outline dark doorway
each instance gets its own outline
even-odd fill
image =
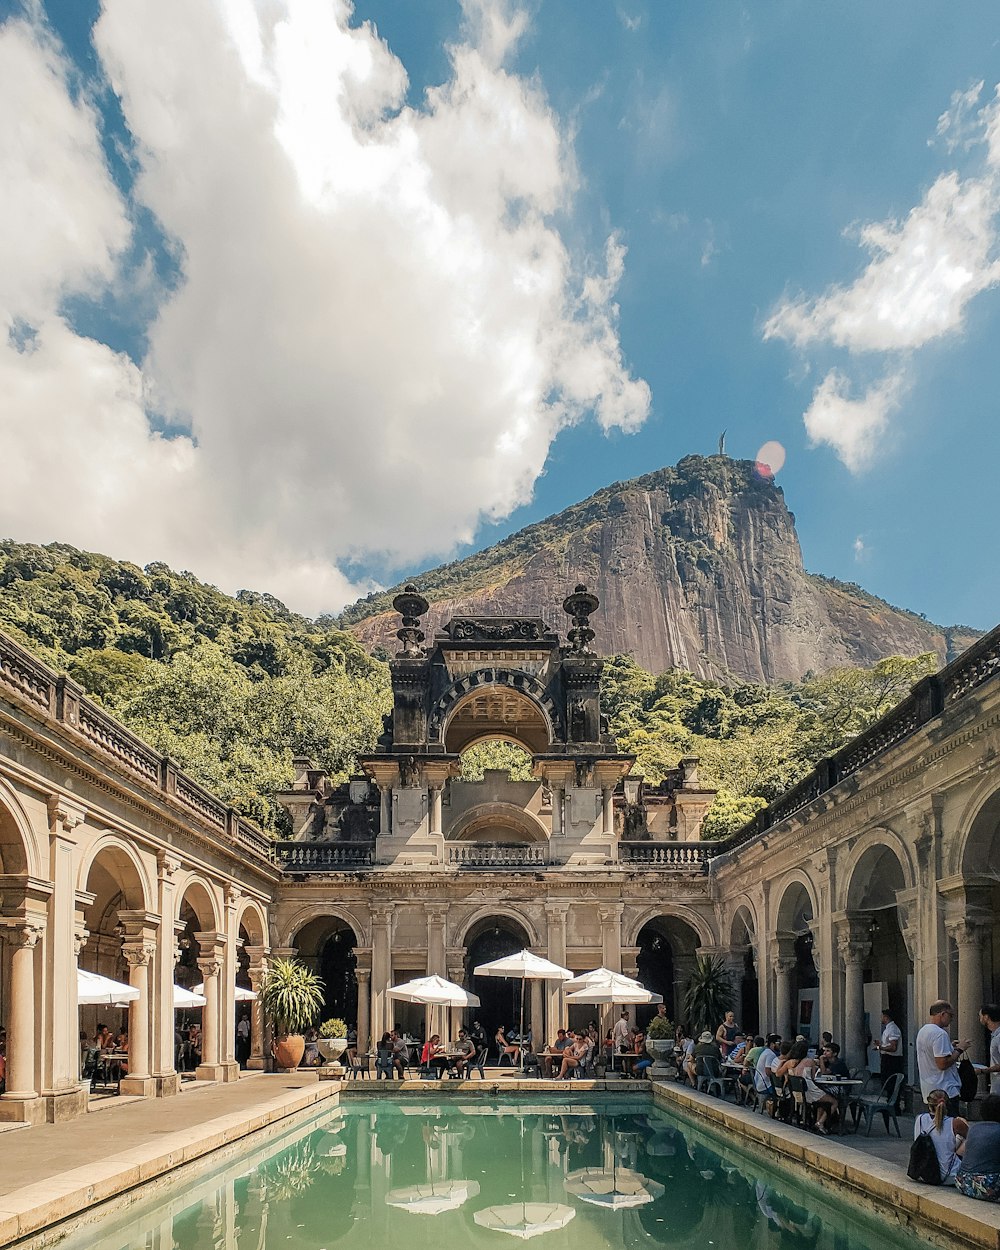
[[[674,990],[674,964],[671,944],[667,937],[652,924],[646,924],[638,935],[637,975],[644,988],[662,995],[669,1019],[676,1022],[677,1018]],[[636,1023],[644,1028],[648,1019],[657,1012],[655,1007],[637,1007],[636,1012]]]
[[[328,937],[321,949],[318,972],[324,983],[325,1006],[323,1012],[323,1019],[340,1017],[351,1027],[357,1027],[357,1014],[358,994],[356,974],[357,958],[355,952],[355,935],[351,929],[345,928],[335,932]]]
[[[740,1008],[741,1014],[737,1017],[745,1033],[751,1036],[759,1033],[759,987],[752,949],[747,948],[744,957],[744,962]]]
[[[472,1011],[471,1015],[479,1020],[487,1034],[491,1048],[494,1034],[499,1026],[517,1029],[520,1017],[522,981],[513,979],[473,976],[473,970],[476,966],[514,954],[528,946],[525,935],[516,932],[513,924],[500,920],[489,922],[467,946],[466,966],[469,988],[481,999],[481,1007]],[[528,1017],[528,1001],[524,1004],[526,1025]]]

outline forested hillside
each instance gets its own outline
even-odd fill
[[[76,680],[128,726],[266,829],[280,828],[280,811],[271,796],[291,782],[293,755],[308,755],[335,777],[350,774],[359,755],[373,750],[390,698],[387,666],[366,654],[356,638],[323,622],[298,617],[272,596],[244,591],[234,598],[160,563],[141,568],[57,543],[44,547],[0,541],[0,627]],[[654,783],[685,754],[702,758],[702,781],[721,790],[705,829],[711,837],[727,833],[896,703],[919,677],[936,668],[936,657],[928,653],[915,659],[887,658],[870,669],[840,669],[780,686],[706,681],[676,668],[656,677],[625,656],[614,656],[606,663],[603,698],[620,750],[637,754],[637,769]],[[525,770],[526,760],[507,744],[488,744],[467,754],[466,776],[479,776],[484,766]]]

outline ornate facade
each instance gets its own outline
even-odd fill
[[[364,774],[336,788],[304,760],[283,800],[292,818],[293,838],[275,845],[102,712],[80,690],[0,635],[0,1021],[7,1027],[8,1072],[0,1119],[62,1119],[84,1108],[77,1032],[90,1020],[77,1006],[74,969],[80,966],[132,982],[140,996],[128,1011],[132,1061],[127,1089],[150,1096],[175,1092],[173,982],[205,983],[203,1078],[232,1079],[236,981],[256,984],[271,955],[297,953],[325,976],[328,1012],[356,1018],[363,1039],[395,1022],[387,986],[428,971],[472,984],[472,968],[485,957],[523,944],[572,969],[617,967],[663,993],[674,1015],[697,953],[721,954],[733,973],[743,1024],[834,1031],[856,1063],[864,1060],[865,1007],[891,1005],[909,1047],[932,999],[942,994],[958,1002],[958,1033],[984,1041],[975,1014],[982,999],[1000,994],[998,854],[1000,850],[1000,629],[986,637],[724,844],[699,840],[700,821],[711,800],[689,759],[655,792],[646,787],[608,735],[600,710],[601,661],[592,649],[595,598],[581,587],[564,604],[572,620],[565,646],[540,620],[454,620],[425,647],[419,622],[426,604],[414,590],[399,597],[401,650],[392,663],[394,709],[376,753],[363,761]],[[460,755],[475,742],[500,738],[520,743],[532,756],[532,781],[487,772],[480,783],[457,778]],[[541,1034],[565,1018],[559,990],[534,983],[527,992],[527,1015]],[[516,1001],[509,984],[482,984],[485,1017],[510,1024]],[[252,1064],[263,1065],[262,1021],[254,1016]]]

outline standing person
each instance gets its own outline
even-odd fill
[[[953,1016],[952,1004],[940,999],[929,1007],[929,1021],[916,1033],[915,1048],[922,1097],[926,1105],[931,1090],[940,1089],[946,1094],[946,1114],[954,1116],[959,1113],[959,1096],[961,1085],[957,1065],[970,1044],[969,1040],[953,1044],[947,1029]]]
[[[247,1012],[242,1013],[236,1027],[236,1058],[241,1068],[246,1068],[251,1051],[250,1038],[250,1022]]]
[[[727,1058],[730,1048],[734,1045],[736,1037],[740,1031],[733,1011],[726,1011],[723,1022],[718,1025],[715,1035],[715,1039],[719,1044],[722,1059]]]
[[[875,1047],[880,1056],[880,1073],[883,1081],[896,1074],[904,1071],[904,1060],[901,1031],[894,1020],[892,1012],[888,1007],[883,1007],[881,1014],[882,1031],[879,1043]]]
[[[985,1004],[980,1009],[979,1018],[982,1023],[991,1033],[988,1055],[989,1094],[1000,1095],[1000,1005],[992,1004]]]
[[[623,1007],[619,1018],[614,1025],[613,1036],[616,1050],[620,1053],[626,1053],[629,1047],[631,1031],[627,1007]]]

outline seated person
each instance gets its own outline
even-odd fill
[[[806,1103],[814,1108],[816,1117],[816,1131],[823,1135],[829,1135],[828,1121],[838,1114],[838,1104],[836,1098],[816,1085],[815,1077],[819,1069],[818,1060],[808,1056],[807,1043],[803,1040],[795,1042],[779,1072],[801,1078],[805,1081],[804,1095]]]
[[[602,1047],[605,1063],[610,1066],[614,1054],[615,1048],[614,1037],[612,1031],[608,1030],[602,1043]]]
[[[408,1048],[398,1029],[394,1028],[391,1032],[390,1037],[392,1048],[392,1058],[393,1066],[399,1078],[403,1079],[404,1071],[409,1065]]]
[[[557,1034],[555,1041],[550,1045],[550,1051],[554,1052],[560,1057],[550,1057],[548,1061],[549,1075],[554,1077],[557,1073],[557,1069],[561,1066],[561,1057],[569,1042],[565,1029],[559,1028]]]
[[[645,1033],[641,1030],[636,1030],[634,1042],[634,1054],[639,1057],[632,1062],[632,1075],[639,1079],[644,1079],[647,1070],[652,1066],[652,1059],[646,1054],[645,1045]]]
[[[384,1032],[376,1047],[376,1075],[392,1078],[394,1070],[393,1048],[392,1037],[389,1032]]]
[[[569,1043],[564,1051],[559,1073],[556,1079],[569,1079],[581,1064],[581,1062],[589,1051],[589,1040],[576,1035],[573,1031],[568,1030]]]
[[[819,1063],[821,1074],[847,1079],[851,1076],[846,1061],[841,1057],[839,1044],[830,1041],[820,1052]]]
[[[460,1029],[453,1059],[452,1073],[457,1077],[468,1076],[470,1072],[470,1065],[476,1054],[476,1048],[465,1029]]]
[[[748,1045],[746,1036],[742,1033],[737,1033],[734,1044],[730,1049],[727,1059],[731,1062],[741,1062]]]
[[[504,1026],[500,1025],[495,1035],[495,1043],[498,1049],[498,1062],[501,1066],[505,1057],[509,1060],[511,1066],[515,1066],[520,1050],[519,1046],[509,1041]]]
[[[953,1186],[962,1161],[959,1153],[969,1132],[969,1122],[963,1118],[947,1116],[947,1095],[943,1089],[934,1089],[928,1095],[927,1104],[931,1111],[916,1115],[914,1125],[914,1140],[922,1133],[928,1133],[935,1148],[942,1185]]]
[[[522,1043],[520,1060],[522,1068],[525,1072],[531,1071],[537,1075],[541,1075],[541,1062],[539,1057],[534,1051],[531,1043],[530,1036]]]
[[[980,1110],[980,1120],[969,1125],[966,1140],[961,1150],[962,1160],[955,1178],[955,1183],[958,1191],[968,1197],[994,1202],[1000,1202],[1000,1095],[991,1094],[984,1098]]]
[[[686,1061],[685,1068],[691,1085],[696,1086],[698,1076],[704,1075],[703,1060],[707,1058],[713,1058],[721,1063],[722,1056],[720,1045],[711,1032],[707,1030],[700,1034],[698,1039]]]
[[[439,1052],[443,1050],[439,1034],[434,1034],[424,1045],[421,1055],[421,1063],[424,1070],[432,1072],[439,1078],[450,1065],[450,1060]]]

